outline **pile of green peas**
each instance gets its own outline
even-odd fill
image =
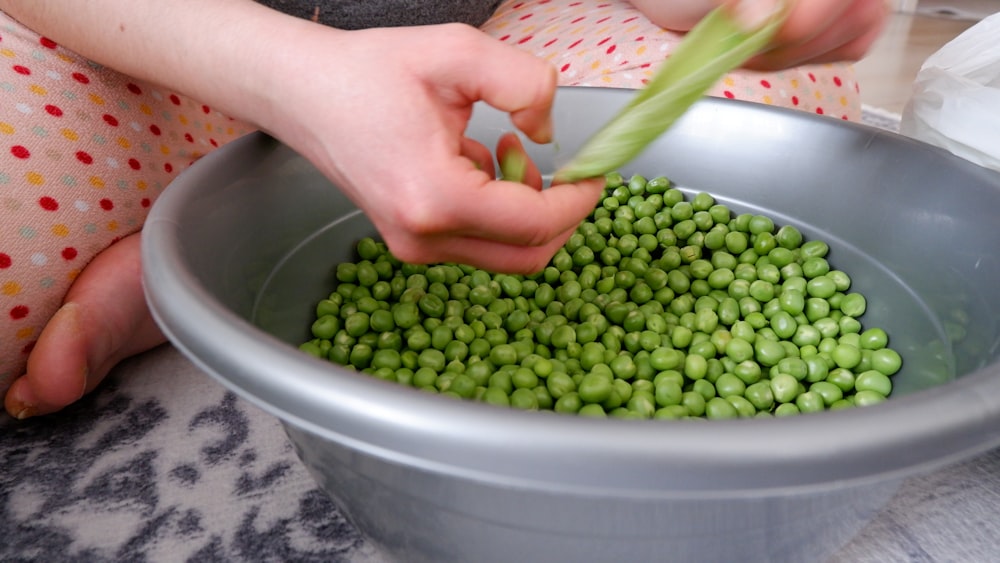
[[[381,242],[366,237],[356,244],[357,260],[336,265],[337,288],[317,304],[311,339],[299,347],[309,354],[390,381],[453,397],[528,410],[545,410],[589,416],[658,419],[781,416],[871,405],[886,400],[902,361],[881,328],[863,328],[859,318],[866,312],[866,297],[850,291],[851,278],[826,261],[830,246],[819,240],[807,241],[793,225],[779,227],[766,215],[736,214],[705,192],[687,197],[665,177],[647,178],[611,173],[602,200],[542,272],[528,276],[497,274],[459,264],[417,265],[399,262]]]

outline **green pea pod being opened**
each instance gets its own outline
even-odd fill
[[[765,48],[785,19],[787,8],[778,11],[754,30],[748,31],[737,21],[730,6],[723,6],[712,11],[690,30],[671,56],[667,58],[651,80],[616,116],[585,143],[573,158],[555,173],[555,182],[568,183],[603,175],[619,168],[635,157],[664,132],[694,103],[728,72],[738,67]]]

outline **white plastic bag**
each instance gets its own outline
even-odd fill
[[[922,66],[913,85],[913,93],[901,116],[900,133],[936,145],[980,165],[1000,171],[1000,12],[984,19],[954,39],[928,58]]]

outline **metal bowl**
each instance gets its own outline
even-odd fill
[[[181,175],[157,202],[144,228],[143,255],[148,300],[157,319],[175,346],[221,383],[280,419],[304,464],[344,512],[386,557],[410,562],[611,561],[818,561],[839,549],[885,504],[905,477],[965,458],[1000,444],[1000,368],[997,364],[1000,230],[994,227],[1000,204],[1000,176],[917,141],[858,124],[730,100],[705,99],[622,172],[668,176],[685,189],[710,192],[734,210],[760,212],[831,244],[830,263],[852,275],[855,289],[869,297],[863,325],[883,327],[905,359],[891,400],[873,407],[788,418],[698,422],[600,420],[510,410],[430,395],[340,368],[297,351],[295,345],[307,339],[315,303],[332,290],[334,264],[351,258],[354,241],[375,232],[365,217],[305,160],[265,134],[253,134],[210,154]],[[542,168],[550,170],[631,97],[629,91],[567,88],[559,92],[555,108],[557,147],[529,147]],[[489,145],[511,127],[505,116],[481,106],[475,112],[468,134]]]

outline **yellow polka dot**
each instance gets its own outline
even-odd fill
[[[636,49],[636,55],[642,56],[645,53],[647,49],[646,45],[642,45]]]
[[[211,132],[213,129],[213,125],[210,123],[206,123],[205,126],[205,130],[209,132]]]
[[[107,223],[107,230],[112,232],[117,231],[119,226],[117,221],[112,220]]]
[[[40,174],[36,172],[28,172],[26,175],[26,179],[30,184],[35,185],[40,185],[44,184],[44,177]]]
[[[139,108],[142,113],[146,115],[152,115],[152,109],[146,104],[141,104]]]
[[[79,138],[78,134],[74,130],[68,129],[62,129],[61,134],[68,140],[73,141],[77,141]]]
[[[148,187],[148,183],[142,180],[136,181],[136,185],[137,189],[142,190],[146,190]]]
[[[13,296],[19,294],[21,290],[21,286],[17,282],[9,281],[0,286],[0,291],[5,295],[9,296]]]
[[[4,48],[5,49],[0,49],[0,55],[1,55],[8,58],[13,58],[16,56],[14,52],[10,49]]]
[[[79,275],[81,270],[75,269],[74,270],[70,270],[66,275],[68,280],[71,281],[75,280]]]
[[[15,332],[16,338],[20,340],[24,340],[32,338],[35,334],[36,328],[34,327],[24,327]]]
[[[104,188],[105,184],[101,177],[93,176],[89,178],[89,182],[93,187],[98,188]]]
[[[97,105],[103,105],[105,104],[105,100],[100,96],[96,94],[91,94],[88,96],[91,102]]]
[[[843,106],[847,106],[849,102],[846,96],[841,96],[839,100],[840,105]]]
[[[735,82],[732,77],[728,76],[724,78],[723,82],[726,86],[731,87],[735,86]]]
[[[594,70],[598,69],[601,65],[600,61],[595,61],[591,64],[591,68]]]
[[[821,100],[823,96],[823,93],[818,90],[814,92],[814,96],[817,100]]]
[[[53,235],[60,237],[64,237],[68,235],[70,231],[68,227],[64,224],[57,224],[52,226],[52,231]]]
[[[7,134],[12,134],[15,132],[15,128],[9,124],[4,122],[0,122],[0,133]]]
[[[764,95],[762,99],[765,104],[769,104],[769,105],[773,104],[773,100],[771,96],[767,95]]]
[[[127,149],[131,147],[131,143],[127,139],[123,137],[119,137],[117,140],[117,144],[121,147]]]
[[[188,124],[188,120],[186,116],[182,114],[178,116],[178,120],[180,124],[186,125]]]
[[[796,79],[791,79],[789,83],[792,88],[798,88],[799,86],[799,81]]]
[[[34,94],[43,96],[47,95],[48,91],[43,87],[34,83],[29,89]]]
[[[77,61],[74,61],[73,57],[63,53],[61,53],[56,56],[61,60],[68,63],[74,63]]]
[[[160,152],[165,155],[167,155],[171,154],[171,150],[169,146],[167,145],[161,145],[160,148]]]

